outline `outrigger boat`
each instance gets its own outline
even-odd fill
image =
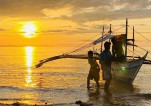
[[[133,38],[131,39],[127,39],[128,33],[128,19],[126,19],[125,32],[125,34],[121,34],[125,36],[124,42],[125,50],[124,57],[121,62],[115,59],[112,63],[111,67],[112,73],[115,79],[122,81],[126,83],[132,84],[140,69],[143,63],[144,64],[151,64],[151,61],[149,60],[145,60],[148,54],[147,50],[143,57],[138,57],[134,56],[134,53],[133,54],[133,56],[128,56],[127,53],[127,46],[129,45],[133,46],[133,52],[134,52],[134,47],[138,47],[138,46],[134,44],[135,39],[134,38],[134,26],[133,29]],[[40,62],[36,65],[36,69],[37,68],[41,66],[45,63],[51,61],[64,58],[68,58],[83,59],[88,59],[87,53],[86,55],[72,55],[73,52],[77,52],[87,48],[101,43],[107,40],[109,40],[116,36],[114,35],[111,32],[111,25],[110,27],[110,31],[106,34],[103,33],[101,37],[90,43],[77,49],[72,51],[72,52],[56,56],[44,59],[39,61]],[[97,55],[93,56],[98,60],[99,60],[99,56]],[[131,40],[132,42],[132,43],[130,42]]]

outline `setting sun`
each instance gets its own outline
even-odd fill
[[[25,37],[30,38],[35,37],[36,32],[37,30],[36,25],[32,22],[26,22],[23,27],[22,32],[25,34],[23,34]]]

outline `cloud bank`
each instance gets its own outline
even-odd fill
[[[34,18],[43,17],[53,19],[60,19],[71,20],[80,23],[82,23],[90,21],[96,21],[108,19],[110,20],[121,19],[128,17],[131,18],[150,18],[151,16],[151,1],[149,0],[0,0],[0,12],[1,16],[18,17],[36,17]]]

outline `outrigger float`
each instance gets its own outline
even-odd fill
[[[129,27],[128,23],[128,19],[126,19],[126,25],[124,26],[125,28],[125,34],[121,34],[121,36],[124,36],[122,40],[123,40],[124,43],[122,45],[125,49],[125,53],[124,53],[122,58],[119,57],[116,61],[116,57],[112,63],[111,68],[114,78],[120,81],[130,84],[132,84],[140,69],[143,64],[151,64],[151,60],[146,60],[147,54],[148,56],[148,52],[147,49],[145,54],[144,52],[144,56],[140,57],[141,56],[134,56],[134,47],[139,47],[133,43],[135,42],[134,35],[134,26],[133,29],[133,37],[132,39],[128,39],[128,27]],[[72,55],[73,52],[77,52],[85,49],[90,47],[101,43],[108,40],[110,41],[113,38],[117,38],[118,41],[120,37],[120,35],[113,35],[111,30],[111,26],[110,25],[110,30],[109,32],[105,34],[103,33],[101,37],[90,43],[72,51],[72,52],[56,56],[55,56],[41,60],[39,62],[36,66],[36,68],[40,67],[45,63],[51,61],[53,61],[59,59],[65,58],[82,59],[88,59],[88,58],[87,54],[83,55]],[[127,47],[128,45],[133,46],[133,54],[132,56],[128,56],[127,53]],[[97,55],[95,55],[96,60],[99,60],[99,56]],[[101,50],[99,51],[102,51],[102,43],[101,46]],[[104,26],[103,29],[104,31]]]

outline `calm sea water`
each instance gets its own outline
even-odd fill
[[[93,80],[91,85],[93,89],[87,90],[86,85],[86,80],[89,68],[89,64],[88,64],[87,60],[70,59],[63,59],[50,62],[46,63],[41,67],[37,69],[35,68],[35,64],[37,64],[39,60],[49,57],[61,54],[71,49],[66,47],[7,47],[0,47],[0,60],[1,58],[0,65],[0,103],[11,103],[18,102],[30,104],[53,104],[69,106],[74,105],[73,103],[79,100],[90,103],[94,104],[94,106],[109,106],[118,105],[125,106],[129,105],[136,106],[151,106],[151,65],[143,65],[134,82],[132,86],[130,86],[117,82],[113,80],[110,89],[110,93],[104,93],[103,86],[104,83],[101,78],[100,80],[101,87],[98,90],[95,86],[95,82],[94,84]]]

